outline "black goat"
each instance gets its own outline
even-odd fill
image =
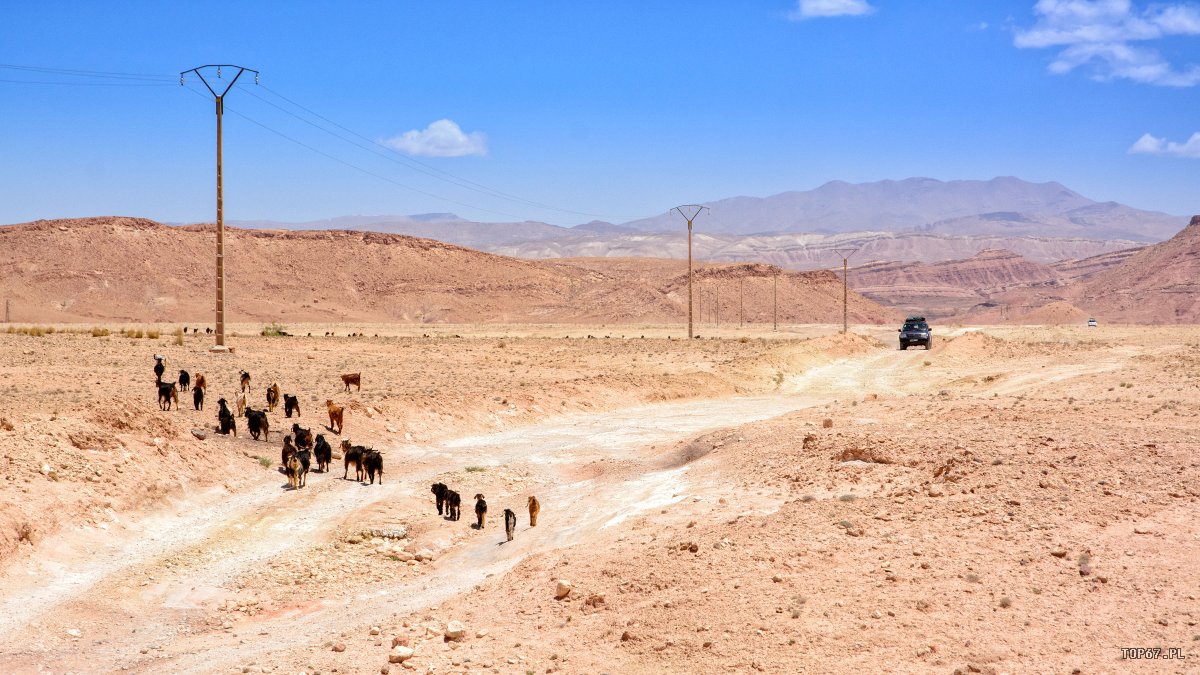
[[[353,463],[356,468],[356,480],[361,481],[363,474],[362,460],[365,449],[363,446],[353,446],[349,440],[343,440],[341,445],[344,455],[344,466],[345,464],[343,479],[347,479],[348,471],[348,467]]]
[[[297,424],[293,424],[292,429],[295,439],[296,447],[312,450],[314,443],[313,437],[311,430],[301,427]]]
[[[374,484],[376,472],[378,473],[380,485],[382,485],[383,469],[383,459],[381,453],[369,447],[364,453],[362,462],[369,479],[369,484]]]
[[[178,380],[180,391],[186,391],[190,388],[191,380],[190,374],[185,370],[180,370]]]
[[[247,419],[247,426],[254,440],[259,440],[260,434],[265,442],[269,440],[269,422],[266,411],[247,408],[244,413]]]
[[[449,520],[456,521],[460,519],[461,496],[455,491],[451,490],[447,490],[446,495],[446,509]]]
[[[475,497],[476,500],[475,511],[477,518],[477,529],[481,530],[485,528],[487,511],[487,505],[483,495],[478,493]]]
[[[505,521],[506,541],[512,541],[515,528],[516,528],[516,513],[510,509],[506,508],[504,512]]]
[[[285,416],[290,419],[294,412],[298,417],[300,414],[300,408],[297,396],[286,394],[283,395],[285,410]]]
[[[431,492],[435,495],[437,511],[439,516],[443,515],[443,511],[446,499],[448,489],[446,485],[442,483],[436,483],[431,486]]]
[[[204,399],[205,393],[203,388],[198,386],[193,389],[193,401],[195,410],[199,411],[203,409]]]
[[[175,383],[169,383],[160,381],[157,386],[158,390],[158,401],[161,410],[165,411],[170,410],[173,401],[176,409],[178,409],[178,396]]]
[[[227,434],[232,433],[235,437],[237,436],[235,418],[230,409],[228,408],[226,399],[222,398],[218,400],[219,410],[218,414],[219,424],[218,431],[222,434]]]
[[[290,435],[285,435],[284,442],[281,452],[281,464],[286,468],[288,465],[290,458],[297,453],[297,449]]]
[[[327,473],[332,459],[332,451],[331,447],[322,434],[318,434],[315,441],[314,456],[317,466],[317,471],[323,473]]]

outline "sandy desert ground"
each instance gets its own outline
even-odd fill
[[[1200,327],[938,327],[933,350],[897,351],[894,327],[857,326],[845,337],[830,326],[699,330],[720,339],[681,340],[679,327],[311,326],[290,329],[323,337],[236,337],[234,354],[210,354],[205,336],[153,339],[57,332],[40,337],[0,332],[0,636],[0,671],[8,673],[382,673],[655,673],[766,672],[1196,673],[1200,659],[1200,430]],[[276,409],[267,442],[213,433],[217,397],[233,398],[239,368],[252,373],[251,404],[261,406],[270,381],[301,397],[301,423],[337,443],[343,437],[384,451],[384,483],[369,486],[331,474],[311,474],[306,488],[290,491],[278,467],[282,435],[292,422]],[[166,355],[168,374],[184,368],[209,379],[205,411],[197,412],[183,391],[179,410],[159,411],[151,371],[154,353]],[[464,495],[461,521],[439,518],[429,484],[441,481]],[[324,430],[326,398],[347,407],[344,434]],[[1175,649],[1185,659],[1130,660],[1121,648]],[[490,511],[485,529],[471,528],[474,493],[485,494]],[[338,373],[362,371],[362,391],[344,392]],[[531,528],[524,504],[531,494],[543,504],[538,526]],[[516,538],[506,543],[502,512],[517,512]]]

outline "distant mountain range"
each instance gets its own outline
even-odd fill
[[[797,268],[828,266],[835,259],[830,248],[847,244],[863,248],[856,260],[934,261],[965,258],[987,249],[1004,248],[1039,263],[1086,257],[1168,238],[1188,223],[1185,217],[1140,210],[1113,202],[1095,202],[1055,182],[1032,183],[1008,176],[985,181],[945,181],[923,178],[855,184],[835,180],[810,191],[787,192],[767,197],[733,197],[703,204],[710,209],[695,220],[697,257],[729,261],[765,261]],[[233,221],[229,224],[245,227],[288,229],[354,229],[425,237],[500,254],[528,258],[686,255],[685,227],[679,215],[668,211],[653,217],[617,224],[595,221],[569,228],[533,221],[503,223],[469,221],[449,213],[408,215],[352,216],[309,222]]]

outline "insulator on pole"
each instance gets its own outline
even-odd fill
[[[220,78],[221,78],[221,68],[219,65],[217,68],[217,77]]]
[[[255,84],[258,85],[259,83],[259,75],[257,72],[255,75]]]
[[[181,72],[179,80],[180,82],[180,86],[183,86],[184,84],[184,77],[182,73]]]

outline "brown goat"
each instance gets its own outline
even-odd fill
[[[349,392],[352,384],[356,386],[356,390],[361,391],[361,373],[350,373],[348,374],[342,374],[341,378],[345,386],[344,392]]]
[[[206,379],[203,374],[197,373],[194,378],[193,388],[206,389]]]
[[[268,410],[272,412],[278,404],[280,399],[280,388],[277,382],[273,382],[266,390],[266,398]]]
[[[326,403],[330,421],[329,426],[329,430],[340,435],[343,427],[344,407],[335,405],[332,400],[327,400]]]
[[[528,507],[530,519],[530,527],[536,527],[537,523],[537,519],[540,512],[540,503],[536,496],[530,496],[528,500]]]

